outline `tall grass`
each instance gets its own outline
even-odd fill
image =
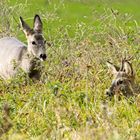
[[[109,139],[111,140],[140,139],[140,107],[138,103],[139,97],[134,98],[134,103],[130,104],[129,100],[124,98],[120,100],[115,99],[111,100],[107,100],[105,93],[105,89],[111,84],[111,78],[107,72],[106,61],[109,60],[118,64],[124,55],[133,56],[132,62],[136,75],[136,83],[139,84],[140,80],[139,78],[140,74],[139,68],[140,64],[139,55],[139,46],[140,42],[139,35],[139,27],[136,21],[132,19],[129,14],[121,14],[119,11],[111,9],[107,9],[101,14],[95,12],[93,13],[94,19],[93,24],[88,25],[83,22],[78,22],[72,25],[63,25],[53,29],[53,37],[51,33],[51,29],[45,27],[45,35],[51,45],[47,50],[48,60],[44,64],[45,70],[42,72],[48,75],[45,83],[38,82],[34,84],[32,81],[24,82],[27,80],[25,75],[21,73],[9,83],[5,83],[4,81],[0,80],[0,100],[1,102],[0,107],[1,111],[3,104],[8,103],[11,109],[10,112],[10,116],[13,126],[10,131],[2,135],[1,139],[19,140],[22,139],[36,139],[40,140],[51,139]],[[0,22],[0,36],[13,35],[19,38],[22,33],[17,27],[18,21],[14,20],[13,15],[17,18],[25,10],[17,8],[17,11],[14,10],[15,6],[11,7],[8,6],[6,1],[0,12],[2,19]],[[55,15],[57,20],[62,20],[59,16],[54,14],[46,13],[46,15],[42,13],[43,21],[46,22],[48,17],[53,22]],[[3,121],[1,116],[0,121],[2,125]],[[22,8],[27,5],[21,5]]]

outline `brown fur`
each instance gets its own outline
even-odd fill
[[[121,64],[120,68],[114,65],[113,63],[107,62],[107,66],[109,67],[110,71],[113,75],[114,78],[113,79],[110,87],[107,89],[106,94],[110,96],[123,94],[124,96],[129,97],[133,95],[134,95],[134,88],[133,90],[135,76],[134,73],[132,65],[128,60],[124,59],[123,59],[121,63]]]

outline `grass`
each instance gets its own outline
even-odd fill
[[[111,77],[107,74],[108,70],[106,65],[106,61],[109,60],[115,63],[119,63],[121,59],[125,54],[128,56],[133,56],[132,63],[136,73],[136,83],[140,84],[140,73],[139,68],[140,64],[139,55],[139,46],[140,42],[139,35],[139,21],[130,16],[133,15],[139,2],[133,3],[130,1],[116,2],[112,0],[111,5],[104,4],[104,2],[83,1],[80,2],[76,1],[41,1],[40,8],[35,0],[27,1],[27,4],[22,1],[15,2],[17,1],[12,0],[10,3],[6,2],[0,10],[0,16],[3,18],[0,21],[0,36],[13,35],[25,42],[27,42],[23,34],[19,29],[18,18],[21,14],[31,26],[34,13],[39,13],[43,19],[45,36],[52,45],[47,49],[48,59],[44,64],[47,75],[46,83],[34,83],[31,81],[25,82],[27,80],[25,75],[21,73],[9,83],[5,83],[4,81],[0,80],[0,100],[1,102],[0,107],[1,111],[0,120],[0,124],[3,124],[2,112],[4,104],[8,104],[10,108],[10,121],[13,126],[8,132],[3,134],[1,139],[17,140],[24,139],[38,140],[55,139],[84,139],[104,139],[113,140],[140,139],[140,114],[139,97],[133,97],[134,102],[130,104],[129,99],[123,98],[119,100],[115,98],[111,101],[106,99],[105,90],[111,84]],[[140,17],[135,13],[134,18]],[[112,11],[110,7],[117,9]],[[130,12],[130,14],[125,14],[125,12]]]

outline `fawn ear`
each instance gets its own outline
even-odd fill
[[[41,20],[39,16],[40,15],[35,15],[34,20],[34,31],[39,32],[37,33],[42,33],[42,31],[43,25]]]
[[[20,21],[21,27],[22,27],[25,34],[27,37],[31,32],[32,30],[31,29],[28,25],[27,22],[26,24],[22,17],[20,17]]]
[[[123,67],[123,71],[130,76],[133,76],[134,74],[133,70],[132,65],[130,62],[126,61],[124,61]]]
[[[106,63],[111,73],[111,74],[115,75],[118,71],[119,68],[110,62],[108,60],[107,63]]]

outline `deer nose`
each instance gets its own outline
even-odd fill
[[[113,92],[109,91],[111,90],[106,90],[106,94],[107,96],[112,97],[113,96]]]
[[[40,57],[42,59],[45,61],[47,57],[46,54],[41,54]]]

